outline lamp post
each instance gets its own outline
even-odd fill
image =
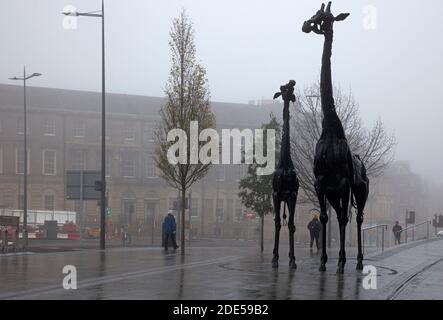
[[[106,122],[105,111],[105,38],[104,33],[105,27],[104,18],[105,14],[104,9],[104,0],[102,0],[102,7],[101,11],[89,12],[85,13],[75,12],[63,12],[64,15],[69,16],[78,16],[97,17],[101,18],[102,26],[102,105],[101,120],[102,124],[101,137],[101,185],[100,208],[100,249],[105,249],[106,216],[106,174],[105,176],[106,170],[105,171],[106,161],[106,133],[105,126]]]
[[[23,242],[23,249],[26,250],[28,246],[27,218],[27,186],[28,164],[27,141],[27,116],[26,93],[26,81],[34,77],[42,76],[40,73],[34,73],[28,76],[26,74],[26,69],[24,66],[23,73],[23,77],[18,77],[8,78],[11,80],[16,80],[23,81],[23,85],[24,91],[23,90],[24,106],[24,156],[23,174],[24,176],[24,188],[23,211],[23,236],[22,234]]]

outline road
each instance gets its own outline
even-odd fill
[[[73,251],[25,254],[0,256],[0,299],[199,299],[422,299],[443,299],[443,291],[439,286],[443,278],[443,240],[418,241],[381,252],[366,252],[365,264],[374,266],[377,271],[377,290],[368,290],[363,287],[365,275],[355,270],[355,249],[348,250],[345,275],[336,275],[337,250],[330,250],[326,273],[318,273],[319,255],[301,247],[296,248],[297,270],[288,269],[287,248],[282,247],[280,253],[280,267],[277,271],[271,268],[271,244],[266,244],[266,252],[260,255],[255,243],[231,241],[204,245],[194,244],[183,258],[178,251],[166,253],[160,248],[146,247],[112,248],[102,251],[96,249]],[[66,290],[61,286],[65,275],[61,272],[66,265],[76,266],[78,285],[77,290]]]

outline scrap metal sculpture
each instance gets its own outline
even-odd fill
[[[326,204],[326,199],[336,212],[339,224],[340,238],[340,247],[337,273],[342,274],[346,263],[345,242],[345,232],[348,221],[348,213],[349,201],[354,195],[356,201],[352,200],[352,204],[356,203],[357,209],[358,237],[358,257],[357,269],[361,271],[363,256],[361,249],[361,225],[363,221],[363,210],[368,196],[369,181],[366,176],[366,171],[363,163],[358,156],[352,154],[348,144],[342,124],[336,112],[331,77],[331,62],[333,35],[333,26],[335,21],[344,21],[350,13],[342,13],[336,16],[331,13],[331,2],[325,7],[324,3],[318,12],[303,24],[302,31],[306,33],[313,32],[324,36],[324,43],[322,61],[320,85],[321,95],[321,104],[323,116],[321,136],[316,145],[314,163],[315,188],[318,198],[321,211],[320,220],[322,224],[322,248],[321,263],[319,271],[325,271],[327,259],[326,248],[326,226],[328,219]]]
[[[289,83],[280,87],[280,92],[277,92],[274,96],[275,99],[281,96],[284,102],[283,117],[283,130],[280,156],[278,164],[274,172],[272,184],[273,188],[273,201],[275,213],[275,238],[272,263],[272,268],[278,268],[279,251],[279,238],[281,226],[281,202],[284,202],[284,211],[283,218],[286,219],[286,205],[288,208],[289,217],[288,221],[290,250],[289,253],[289,267],[296,269],[294,250],[294,238],[295,228],[294,219],[297,196],[298,195],[299,183],[290,154],[289,110],[290,102],[295,102],[294,88],[296,83],[294,80],[290,80]]]

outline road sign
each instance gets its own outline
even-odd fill
[[[0,216],[0,226],[18,226],[19,224],[19,217],[13,216]]]
[[[112,210],[109,206],[107,209],[106,207],[106,215],[108,218],[112,216]]]
[[[410,215],[408,215],[406,220],[406,224],[415,224],[415,211],[409,211],[408,214]]]
[[[101,171],[72,170],[66,171],[66,199],[71,200],[80,200],[83,198],[83,200],[100,200],[100,192],[97,188],[97,184],[101,182]],[[80,196],[83,189],[83,197]],[[83,181],[83,186],[81,185]]]

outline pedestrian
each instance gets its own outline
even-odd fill
[[[392,231],[394,234],[395,240],[395,244],[401,244],[400,238],[401,238],[402,227],[400,226],[398,221],[396,221],[394,227],[393,225]]]
[[[319,250],[319,239],[321,228],[322,228],[317,216],[315,215],[311,221],[309,223],[307,227],[310,233],[310,249],[312,252],[312,249],[314,241],[315,239],[317,250]]]
[[[176,243],[176,223],[175,218],[172,212],[172,210],[170,210],[164,220],[164,224],[165,242],[165,251],[168,251],[168,247],[169,239],[171,239],[174,250],[176,250],[178,247]]]

